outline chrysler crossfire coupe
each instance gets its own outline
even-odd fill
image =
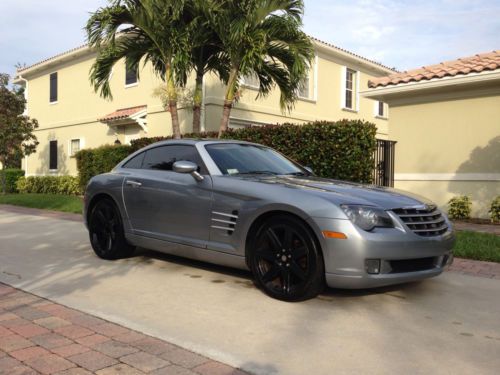
[[[452,227],[446,216],[431,202],[421,197],[393,189],[316,177],[311,170],[289,159],[271,148],[256,144],[237,141],[189,140],[175,140],[156,143],[136,152],[121,162],[109,173],[99,175],[91,179],[85,191],[84,217],[94,251],[100,258],[113,259],[131,256],[136,246],[211,263],[250,270],[258,287],[274,298],[289,301],[302,300],[316,296],[325,284],[337,288],[368,288],[415,281],[439,275],[452,260],[451,250],[455,239]]]

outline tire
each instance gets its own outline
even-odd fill
[[[89,236],[92,247],[97,256],[104,259],[111,260],[129,257],[135,252],[135,247],[128,244],[125,238],[122,220],[120,213],[114,202],[109,199],[102,199],[95,204],[91,211],[89,218]]]
[[[265,293],[274,298],[288,302],[301,301],[316,297],[322,290],[324,286],[324,263],[320,248],[312,231],[300,220],[291,216],[277,215],[266,220],[259,228],[250,242],[249,255],[249,264],[257,284]]]

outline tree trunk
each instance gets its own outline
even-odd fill
[[[174,139],[180,139],[181,137],[180,127],[179,120],[177,105],[177,93],[176,88],[172,74],[171,68],[167,67],[166,77],[167,85],[168,105],[171,116],[172,127],[172,131]]]
[[[237,82],[239,70],[237,67],[233,67],[231,70],[228,82],[228,87],[227,87],[225,99],[223,109],[223,113],[220,126],[219,133],[219,139],[222,135],[226,130],[227,131],[229,123],[230,115],[232,109],[235,96],[237,88]]]
[[[228,127],[231,110],[232,110],[233,102],[232,100],[225,100],[224,102],[222,119],[218,137],[221,138],[222,134],[226,131]]]
[[[201,108],[203,100],[203,72],[197,73],[196,80],[195,90],[193,100],[193,133],[199,134],[201,129]]]
[[[6,177],[5,173],[6,165],[5,166],[6,161],[5,158],[1,158],[0,161],[0,162],[2,165],[2,167],[0,173],[0,180],[2,190],[1,191],[2,194],[6,194]]]

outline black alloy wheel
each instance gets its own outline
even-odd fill
[[[89,220],[89,234],[92,247],[96,254],[101,258],[110,260],[127,257],[133,254],[135,247],[128,244],[125,238],[123,226],[120,213],[114,203],[108,199],[102,199],[92,208]]]
[[[322,255],[313,233],[303,222],[293,216],[273,216],[261,226],[252,242],[250,250],[250,265],[259,287],[272,297],[286,301],[298,301],[315,297],[322,290],[324,283],[324,265]]]

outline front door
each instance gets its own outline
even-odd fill
[[[135,234],[205,248],[209,238],[210,214],[212,203],[212,182],[195,147],[188,145],[168,145],[146,150],[140,169],[136,169],[125,178],[123,186],[124,201],[130,223]],[[201,174],[205,177],[203,181],[197,181],[189,174],[173,173],[172,168],[173,162],[181,160],[191,161],[199,165]]]

